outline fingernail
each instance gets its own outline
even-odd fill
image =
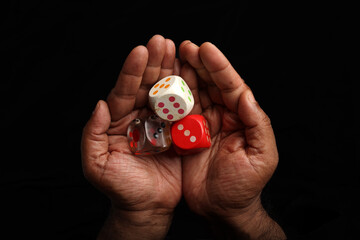
[[[252,103],[257,103],[257,102],[254,97],[253,93],[250,91],[248,94],[248,100]]]
[[[92,113],[93,114],[97,111],[100,105],[100,101],[98,101],[95,108]]]
[[[185,42],[184,46],[190,44],[195,44],[193,43],[189,40],[185,40],[184,42]]]

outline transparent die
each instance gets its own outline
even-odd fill
[[[152,115],[145,119],[134,119],[129,125],[127,131],[127,137],[130,147],[131,151],[136,155],[146,155],[158,153],[165,151],[170,147],[172,142],[170,130],[170,123],[160,118],[155,115]]]

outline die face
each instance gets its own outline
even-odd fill
[[[127,136],[131,151],[136,155],[146,155],[153,154],[165,151],[171,146],[171,141],[170,126],[169,122],[164,121],[154,115],[148,117],[145,121],[140,119],[136,119],[132,121],[128,127],[127,132]]]
[[[171,142],[170,126],[169,122],[165,121],[161,119],[155,115],[151,115],[145,122],[145,131],[147,140],[154,146],[156,147],[163,148],[167,148],[170,146]]]
[[[151,88],[149,92],[149,96],[150,98],[153,97],[161,96],[162,94],[171,88],[171,86],[173,86],[176,80],[177,76],[169,76],[160,80]]]
[[[169,76],[164,78],[159,81],[153,86],[149,92],[149,102],[151,107],[156,114],[161,118],[168,121],[177,121],[185,117],[192,109],[194,105],[194,99],[192,94],[189,88],[185,82],[181,77],[177,76]]]
[[[172,125],[171,130],[172,139],[174,144],[180,148],[184,149],[207,148],[211,146],[211,140],[210,133],[206,119],[200,115],[189,115]]]
[[[183,98],[182,98],[175,94],[166,94],[156,99],[154,112],[156,112],[156,113],[160,118],[165,119],[168,121],[177,121],[181,119],[186,116],[189,112],[190,108],[187,108],[186,103]]]
[[[127,129],[127,136],[131,151],[135,153],[136,152],[144,148],[145,144],[145,137],[146,139],[145,133],[144,124],[142,120],[138,119],[134,119],[130,124]]]

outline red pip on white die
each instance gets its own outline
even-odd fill
[[[211,144],[211,138],[207,122],[205,118],[201,115],[189,115],[178,121],[171,126],[171,133],[173,144],[182,149],[210,148]]]

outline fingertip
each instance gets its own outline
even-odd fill
[[[167,49],[171,49],[172,50],[176,48],[175,43],[174,44],[173,40],[167,38],[166,40],[165,38],[165,41]]]
[[[179,45],[179,49],[181,49],[186,45],[192,42],[189,40],[185,40]]]
[[[165,39],[165,43],[166,47],[165,56],[168,56],[166,57],[171,58],[171,61],[169,62],[173,62],[175,59],[176,51],[176,47],[174,42],[170,39]]]
[[[146,46],[147,49],[149,53],[148,61],[147,65],[153,67],[159,68],[159,69],[155,71],[160,71],[160,67],[165,55],[167,47],[166,46],[166,41],[164,37],[158,34],[156,34],[149,40]],[[147,76],[144,72],[144,79],[145,79],[149,78],[151,82],[156,78],[157,78],[159,73],[155,72],[155,76],[152,71],[150,71]]]
[[[176,46],[173,40],[166,38],[165,41],[166,54],[170,55],[168,54],[170,54],[174,56],[175,58],[176,50]]]
[[[257,126],[264,125],[264,124],[269,125],[270,121],[268,117],[264,111],[263,111],[258,103],[255,98],[253,93],[250,89],[246,89],[241,95],[239,99],[238,110],[238,114],[240,118],[241,121],[248,127],[253,127]]]
[[[201,60],[209,72],[216,72],[224,69],[230,64],[228,60],[225,56],[215,45],[210,42],[205,42],[200,46],[199,51],[199,55],[201,59]]]
[[[145,69],[148,59],[149,55],[149,51],[146,47],[142,45],[139,45],[133,49],[129,54],[124,63],[123,68],[124,71],[132,75],[142,75],[142,74]]]
[[[104,156],[108,151],[108,138],[107,131],[109,128],[111,119],[108,107],[106,102],[100,99],[96,105],[96,106],[90,119],[87,123],[84,128],[82,137],[81,142],[81,146],[82,160],[84,173],[87,178],[91,178],[93,176],[94,170],[93,164],[89,164],[93,161],[105,160],[105,158],[100,158],[100,156]]]
[[[166,40],[162,35],[156,34],[149,40],[146,46],[148,50],[149,51],[154,50],[160,52],[165,51],[166,44]]]
[[[203,64],[201,61],[199,54],[199,46],[189,41],[185,43],[184,43],[179,52],[180,52],[180,59],[181,59],[183,63],[187,62],[193,67],[196,69],[200,69],[203,68]]]
[[[156,34],[152,36],[149,41],[154,40],[161,40],[161,41],[166,39],[160,34]]]
[[[250,89],[248,89],[245,94],[246,94],[248,101],[252,104],[257,104],[257,100],[256,102],[254,95]]]
[[[108,106],[106,102],[102,100],[99,100],[97,104],[89,121],[86,126],[86,130],[92,133],[97,135],[105,133],[108,129],[110,125],[111,120],[110,113]]]
[[[215,45],[208,41],[205,42],[200,45],[201,46],[199,47],[205,49],[203,48],[213,47],[217,47]]]
[[[161,47],[165,46],[166,39],[163,36],[159,34],[155,34],[152,38],[150,38],[146,46],[147,48],[156,46]]]
[[[160,73],[158,77],[160,79],[173,74],[174,70],[174,66],[176,53],[176,48],[174,42],[170,39],[165,39],[165,51],[163,59],[161,65]]]
[[[100,99],[97,103],[96,107],[96,111],[98,109],[104,109],[102,108],[107,107],[107,103],[103,100]]]
[[[247,88],[247,90],[243,92],[239,100],[239,108],[238,112],[239,118],[245,127],[245,135],[247,144],[248,154],[269,154],[273,156],[273,160],[278,158],[276,144],[274,132],[272,128],[270,119],[267,114],[263,111],[258,103],[255,98],[251,90]]]
[[[190,43],[192,42],[190,40],[186,40],[182,42],[179,46],[179,55],[181,63],[185,63],[187,60],[186,61],[185,46]]]
[[[240,118],[240,119],[246,126],[250,126],[254,125],[252,119],[254,114],[254,110],[251,102],[249,99],[252,94],[250,89],[248,89],[241,93],[239,97],[238,108],[238,114]]]
[[[98,102],[99,106],[99,110],[98,110],[102,116],[108,118],[106,117],[110,117],[110,112],[108,106],[108,104],[103,100],[99,100]],[[109,119],[110,121],[110,118]]]
[[[135,52],[139,54],[148,54],[148,52],[147,48],[143,45],[139,45],[135,47],[132,51],[133,52]]]
[[[94,115],[98,110],[101,104],[100,105],[100,101],[98,101],[96,105],[94,111],[93,109],[92,115]]]
[[[205,53],[210,50],[219,50],[215,45],[210,42],[205,42],[201,44],[199,48],[199,53],[200,55]]]

